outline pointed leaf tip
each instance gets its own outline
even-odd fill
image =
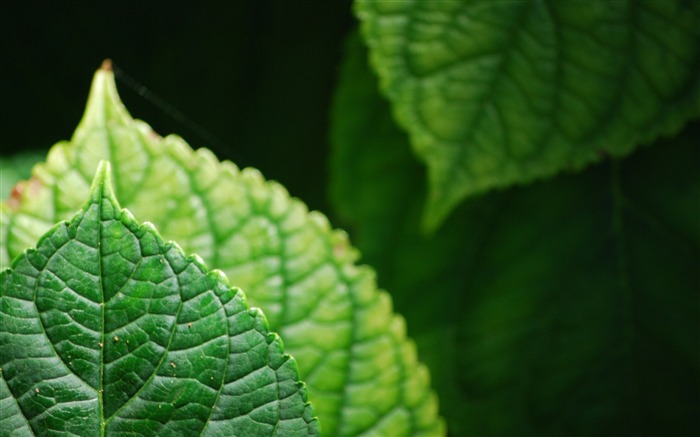
[[[439,229],[444,221],[450,216],[452,210],[459,202],[451,201],[441,192],[433,189],[429,191],[423,212],[421,222],[421,230],[424,236],[430,237]]]
[[[0,408],[0,429],[18,431],[12,435],[103,435],[154,434],[153,423],[157,419],[160,434],[213,436],[241,434],[255,436],[272,434],[294,437],[319,437],[320,430],[295,362],[285,354],[280,340],[268,330],[264,315],[258,309],[251,315],[242,291],[231,289],[227,280],[211,274],[196,256],[188,256],[174,243],[165,243],[155,228],[116,208],[111,189],[110,163],[102,160],[97,166],[87,207],[65,222],[57,224],[14,261],[13,268],[0,273]],[[250,403],[263,406],[263,411],[247,407]],[[26,353],[27,348],[39,350],[41,354]]]
[[[91,185],[89,199],[87,204],[99,203],[101,200],[106,198],[116,205],[118,204],[113,188],[110,162],[106,160],[99,161],[99,163]]]
[[[100,66],[95,72],[89,93],[88,100],[84,114],[73,137],[79,136],[84,131],[89,131],[95,129],[105,129],[108,124],[115,124],[119,126],[126,126],[133,121],[130,115],[122,103],[118,93],[111,59],[105,59]]]

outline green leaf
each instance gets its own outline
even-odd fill
[[[606,155],[626,156],[637,145],[677,131],[684,122],[700,113],[700,4],[696,2],[670,1],[563,2],[547,1],[498,1],[384,2],[358,0],[355,4],[373,64],[381,79],[382,89],[392,103],[397,122],[409,132],[413,149],[428,166],[430,187],[424,221],[428,229],[435,229],[460,201],[479,192],[554,175],[563,170],[580,169]]]
[[[698,267],[700,260],[700,180],[697,176],[699,123],[692,124],[678,139],[662,141],[621,161],[615,158],[577,173],[468,199],[433,237],[427,239],[420,230],[422,172],[409,155],[407,139],[389,125],[391,115],[366,64],[364,51],[356,44],[350,46],[334,106],[332,185],[339,211],[349,224],[366,261],[377,266],[379,279],[392,293],[396,308],[406,316],[410,333],[430,370],[451,435],[506,436],[697,435],[700,431],[696,416],[700,390],[700,320]],[[402,183],[387,183],[387,172]]]
[[[296,363],[284,353],[280,338],[269,332],[263,313],[248,307],[242,291],[231,287],[220,271],[209,272],[197,256],[186,257],[176,243],[165,243],[151,224],[139,225],[127,210],[121,210],[111,189],[108,163],[102,164],[97,171],[87,204],[68,222],[59,223],[40,239],[35,249],[29,249],[0,275],[2,290],[0,297],[0,347],[3,351],[0,363],[3,377],[26,422],[34,434],[105,435],[319,435],[319,426],[306,399],[305,384],[298,382]]]
[[[427,368],[417,362],[415,345],[406,338],[403,318],[393,313],[389,295],[376,289],[373,270],[355,264],[357,253],[348,243],[346,233],[331,229],[325,216],[309,211],[278,184],[265,181],[256,169],[240,170],[229,162],[219,163],[207,149],[192,151],[179,136],[158,137],[145,123],[132,120],[117,96],[112,71],[97,71],[85,114],[71,141],[57,144],[50,152],[46,163],[33,168],[35,188],[24,191],[16,206],[2,205],[5,239],[3,247],[13,257],[56,221],[71,215],[88,189],[88,178],[101,158],[113,162],[115,191],[121,203],[139,219],[155,223],[164,237],[176,241],[188,252],[199,254],[207,264],[225,272],[237,286],[244,288],[252,305],[263,308],[271,327],[285,340],[285,350],[294,355],[325,433],[332,436],[379,435],[444,435],[444,424],[437,414],[437,399],[430,389]]]
[[[0,370],[0,429],[8,435],[24,437],[25,436],[33,436],[31,429],[22,414],[16,399],[12,396]]]
[[[0,199],[6,199],[10,195],[13,188],[19,181],[29,178],[32,166],[43,159],[46,153],[32,151],[15,154],[8,156],[4,155],[0,156]]]

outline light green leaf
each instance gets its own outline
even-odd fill
[[[332,177],[333,201],[348,222],[365,259],[377,267],[380,280],[392,293],[396,308],[407,317],[409,332],[431,370],[451,436],[529,436],[698,435],[697,407],[700,388],[700,275],[700,179],[698,175],[700,125],[695,121],[676,140],[666,140],[621,160],[612,159],[578,173],[467,199],[430,239],[420,229],[422,173],[419,165],[411,160],[406,136],[390,125],[391,115],[365,62],[365,51],[356,44],[349,47],[334,108]],[[402,183],[387,183],[388,174]]]
[[[430,187],[424,221],[428,229],[435,229],[462,199],[473,194],[549,176],[564,170],[579,169],[607,154],[621,157],[638,145],[677,131],[684,122],[700,113],[700,2],[648,0],[644,1],[584,2],[536,0],[524,1],[410,1],[390,2],[359,0],[355,4],[373,64],[380,76],[382,88],[392,103],[397,122],[409,132],[413,149],[428,166]]]
[[[209,272],[197,256],[186,257],[176,243],[164,243],[151,224],[139,225],[127,210],[121,210],[112,191],[107,162],[97,171],[87,204],[68,222],[59,223],[40,239],[35,249],[29,249],[1,274],[0,314],[0,364],[4,380],[25,421],[24,427],[39,435],[185,435],[298,436],[319,435],[319,426],[306,399],[306,390],[298,377],[295,361],[284,353],[280,338],[269,332],[263,313],[248,307],[242,291],[231,287],[220,271]],[[15,410],[10,419],[17,423]]]
[[[329,436],[375,435],[444,435],[444,425],[437,413],[437,400],[429,385],[427,368],[417,362],[414,344],[406,338],[404,320],[392,312],[390,296],[377,290],[372,270],[354,264],[358,254],[348,243],[345,233],[331,229],[324,215],[308,211],[300,201],[291,198],[279,184],[265,181],[256,169],[239,170],[229,162],[219,163],[207,149],[193,150],[178,136],[159,137],[144,123],[132,120],[119,100],[111,71],[100,70],[96,74],[85,114],[71,141],[57,144],[50,152],[46,163],[33,168],[34,189],[24,191],[16,206],[3,205],[4,249],[13,257],[55,222],[72,214],[88,191],[88,179],[102,158],[113,162],[115,191],[121,203],[139,219],[154,222],[164,237],[178,242],[186,251],[199,254],[207,264],[224,271],[236,285],[246,290],[250,303],[263,309],[272,327],[284,339],[285,349],[296,358],[302,379],[307,383],[315,411]]]

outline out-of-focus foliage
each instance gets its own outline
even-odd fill
[[[407,136],[392,124],[389,105],[380,95],[375,78],[366,63],[366,51],[355,41],[350,41],[334,107],[331,195],[368,264],[377,267],[380,283],[393,292],[397,309],[407,317],[410,335],[417,341],[422,359],[429,365],[451,436],[514,436],[691,435],[699,430],[696,414],[700,393],[700,307],[698,303],[700,288],[700,180],[698,176],[700,126],[696,121],[674,139],[663,139],[625,159],[608,158],[582,172],[483,195],[465,201],[439,231],[427,238],[420,229],[425,189],[422,166],[411,156]]]
[[[10,195],[13,188],[18,181],[29,179],[33,165],[44,159],[46,153],[31,151],[6,156],[0,154],[0,199],[7,199]]]
[[[579,169],[601,158],[601,153],[624,156],[640,143],[652,141],[657,136],[676,132],[689,118],[700,115],[700,5],[694,2],[645,0],[605,2],[509,1],[474,0],[427,2],[413,0],[397,2],[358,0],[355,7],[375,68],[398,121],[409,133],[414,151],[428,165],[429,186],[425,217],[427,229],[434,230],[461,199],[476,193],[553,175],[565,169]]]

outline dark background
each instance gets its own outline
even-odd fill
[[[28,150],[40,150],[70,138],[83,113],[92,76],[104,58],[111,58],[117,68],[162,100],[165,106],[139,95],[124,78],[116,80],[121,97],[133,117],[147,121],[160,135],[179,134],[194,148],[209,147],[221,159],[230,159],[240,167],[255,166],[269,179],[277,180],[312,209],[330,212],[326,200],[329,110],[341,58],[344,37],[356,25],[349,1],[273,1],[189,2],[60,2],[0,1],[0,130],[0,153],[5,154]]]

